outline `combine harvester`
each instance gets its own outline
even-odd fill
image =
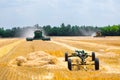
[[[43,36],[43,34],[41,30],[37,30],[35,31],[34,32],[34,37],[32,38],[26,38],[26,42],[27,41],[40,40],[46,41],[50,41],[50,38]]]
[[[94,33],[93,37],[104,37],[106,36],[103,36],[101,32],[99,31],[98,31]]]
[[[68,61],[68,69],[71,70],[73,70],[71,69],[75,66],[77,66],[78,70],[83,69],[87,71],[88,67],[86,66],[90,65],[94,65],[94,69],[97,70],[99,70],[99,59],[97,58],[95,58],[95,54],[96,53],[92,52],[92,55],[88,55],[88,53],[86,53],[83,49],[82,51],[76,50],[75,52],[70,55],[67,54],[69,53],[65,53],[65,61]],[[76,59],[77,60],[76,61],[72,59],[74,59],[76,58],[71,59],[70,57],[77,57],[81,59]],[[92,57],[91,61],[85,60],[89,57]],[[74,63],[74,61],[75,61],[75,62]],[[91,62],[92,62],[92,63],[91,64]]]

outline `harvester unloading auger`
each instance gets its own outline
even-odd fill
[[[35,31],[34,32],[34,37],[32,38],[26,38],[26,42],[27,41],[40,40],[46,41],[50,41],[50,38],[48,37],[43,36],[43,34],[41,30],[37,30]]]
[[[86,53],[83,49],[82,51],[78,50],[75,51],[75,52],[70,55],[67,54],[69,53],[65,53],[65,61],[68,61],[68,69],[71,70],[72,70],[74,66],[77,66],[78,68],[78,70],[82,68],[82,69],[87,70],[87,66],[90,65],[92,65],[90,66],[94,65],[94,69],[97,70],[99,70],[99,59],[95,57],[95,53],[93,52],[92,51],[92,55],[88,55],[88,53]],[[79,57],[79,59],[76,59],[76,62],[72,62],[75,61],[69,57]],[[92,57],[92,60],[91,58],[90,63],[87,59],[88,57]]]

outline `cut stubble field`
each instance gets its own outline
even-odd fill
[[[0,80],[120,80],[120,37],[100,37],[96,38],[90,37],[52,37],[52,40],[50,41],[46,41],[36,40],[29,42],[31,41],[25,41],[25,39],[1,39],[0,42]],[[71,53],[72,52],[77,49],[87,51],[90,55],[93,50],[95,52],[100,61],[100,70],[96,71],[93,69],[88,69],[87,71],[83,70],[77,70],[69,71],[67,68],[67,62],[64,61],[64,53],[67,52]],[[21,56],[25,58],[26,60],[27,61],[20,65],[19,67],[16,63],[16,58],[18,57]],[[27,63],[30,63],[29,66],[25,66]],[[30,56],[29,58],[31,59],[29,61],[28,56]],[[31,57],[30,55],[31,55],[33,56]],[[43,51],[45,52],[40,52]],[[3,43],[4,41],[4,45]]]

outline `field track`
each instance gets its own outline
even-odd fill
[[[120,37],[109,37],[101,38],[83,37],[52,37],[52,40],[50,41],[40,41],[42,40],[37,41],[37,40],[30,42],[25,41],[25,39],[1,39],[0,42],[0,80],[44,80],[42,79],[49,80],[81,80],[79,79],[86,80],[120,80]],[[90,55],[93,50],[95,52],[100,61],[100,70],[98,71],[91,69],[87,71],[82,70],[76,71],[69,71],[67,68],[67,64],[64,60],[64,53],[67,52],[71,52],[78,49],[87,51]],[[55,57],[58,61],[59,62],[55,65],[47,65],[47,68],[42,67],[42,68],[35,67],[13,66],[10,64],[15,58],[19,56],[24,56],[25,58],[28,54],[33,53],[38,51],[43,51]],[[72,75],[71,76],[71,77],[68,76]]]

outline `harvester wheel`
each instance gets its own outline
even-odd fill
[[[68,53],[65,53],[65,61],[68,61]]]
[[[95,58],[95,70],[99,70],[99,59],[97,58]]]
[[[71,59],[68,59],[68,69],[71,70],[72,70],[72,63]]]
[[[92,52],[92,61],[95,61],[95,54],[96,53]]]

